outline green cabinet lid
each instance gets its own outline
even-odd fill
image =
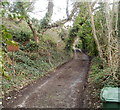
[[[111,102],[120,102],[120,88],[116,87],[106,87],[102,89],[101,92],[100,96],[102,101]]]

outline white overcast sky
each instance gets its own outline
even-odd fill
[[[64,19],[62,18],[66,17],[66,0],[53,0],[54,6],[52,20],[55,21],[59,20],[60,19]],[[47,10],[48,2],[47,0],[37,0],[35,4],[35,6],[34,13],[30,13],[30,16],[38,19],[42,19],[44,17]],[[69,3],[70,5],[69,6],[69,10],[73,9],[72,8],[71,2]]]
[[[52,19],[54,22],[60,19],[62,19],[66,17],[66,1],[68,0],[53,0],[54,6]],[[33,12],[34,13],[30,13],[30,16],[36,18],[40,20],[41,19],[44,17],[47,10],[48,2],[48,0],[36,0],[35,7],[35,8]],[[69,11],[71,11],[72,7],[72,3],[76,1],[81,2],[85,2],[94,1],[96,0],[69,0]],[[106,0],[108,2],[112,2],[113,0]],[[102,1],[104,0],[99,0]],[[116,1],[118,0],[114,0],[115,1]]]
[[[54,22],[60,19],[66,18],[66,1],[68,0],[53,0],[54,6],[52,20]],[[46,12],[47,12],[48,0],[35,0],[35,4],[33,13],[29,13],[30,16],[35,18],[39,20],[43,18],[44,17]],[[94,0],[69,0],[69,11],[71,11],[72,7],[72,3],[76,1],[79,2],[83,2],[96,1]],[[112,2],[113,0],[105,0],[108,2]],[[12,1],[18,1],[16,0],[9,0]],[[119,0],[114,0],[114,1],[118,1]],[[100,0],[98,1],[102,1],[104,0]],[[25,0],[21,0],[23,1]]]

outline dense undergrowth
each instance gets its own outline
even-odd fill
[[[86,93],[87,95],[85,100],[87,100],[88,108],[99,108],[103,105],[102,104],[100,97],[101,89],[104,87],[120,87],[120,79],[119,81],[120,77],[119,72],[117,72],[118,79],[116,79],[111,75],[110,68],[108,68],[108,66],[104,64],[104,67],[101,66],[101,64],[103,64],[101,60],[99,59],[101,58],[96,57],[94,58],[93,58],[91,62],[91,66],[90,71],[88,77],[88,81],[86,89]]]
[[[27,52],[20,50],[19,51],[12,54],[13,53],[9,52],[5,55],[6,62],[5,60],[5,70],[6,70],[9,77],[9,79],[3,78],[3,90],[5,93],[9,91],[10,90],[21,88],[25,85],[29,83],[29,82],[34,80],[38,78],[47,72],[61,64],[67,61],[70,57],[68,54],[63,51],[59,51],[55,50],[55,47],[51,48],[52,47],[48,47],[49,49],[47,50],[41,49],[37,52]],[[48,44],[43,44],[46,45]]]

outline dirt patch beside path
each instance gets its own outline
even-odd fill
[[[8,97],[6,97],[3,101],[3,106],[6,108],[22,108],[20,107],[29,108],[81,108],[82,106],[82,96],[84,89],[84,85],[86,81],[86,78],[89,66],[89,57],[84,54],[77,53],[79,54],[78,57],[63,65],[58,68],[54,71],[50,73],[45,77],[41,79],[38,80],[32,84],[29,84],[31,85],[25,87],[18,92],[12,94],[12,96]]]

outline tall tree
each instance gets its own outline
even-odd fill
[[[118,36],[120,40],[120,0],[118,3],[118,25],[117,23],[118,31]]]
[[[103,59],[102,48],[101,50],[100,44],[98,40],[95,27],[94,18],[91,7],[91,4],[88,4],[89,8],[89,12],[91,23],[93,34],[94,40],[95,38],[95,43],[96,43],[99,54],[100,58]]]
[[[53,0],[49,0],[48,3],[47,11],[44,18],[42,20],[41,24],[40,24],[42,29],[45,28],[47,28],[48,25],[51,20],[51,18],[53,13],[53,9],[54,3],[53,5]]]
[[[105,15],[107,28],[107,35],[106,36],[108,40],[107,39],[108,43],[108,53],[109,57],[108,62],[109,66],[112,66],[112,59],[111,46],[112,30],[112,20],[110,16],[110,8],[107,1],[106,0],[104,1],[105,3],[105,8],[104,6],[105,10]]]
[[[120,0],[118,3],[118,21],[117,26],[118,30],[117,28],[118,34],[118,44],[119,48],[118,46],[119,54],[119,58],[120,58]],[[119,73],[120,71],[120,59],[119,59],[118,70]]]
[[[116,11],[117,7],[116,2],[113,2],[112,5],[113,8],[111,10],[110,5],[110,3],[108,1],[104,0],[104,2],[102,2],[99,6],[100,8],[98,10],[94,11],[94,15],[92,15],[90,5],[89,6],[89,11],[91,19],[91,23],[93,31],[94,37],[97,39],[98,43],[96,43],[99,48],[99,45],[101,49],[99,50],[98,48],[99,54],[100,52],[103,56],[102,55],[103,60],[107,63],[109,68],[110,68],[110,72],[112,76],[113,74],[113,78],[117,79],[116,74],[116,73],[118,66],[118,43],[116,31],[116,27],[115,24],[116,26],[117,17],[116,13],[117,13]]]
[[[56,27],[63,25],[67,22],[71,20],[72,20],[72,19],[74,15],[77,11],[79,7],[79,3],[77,2],[75,2],[73,8],[71,12],[67,18],[63,19],[52,24],[48,24],[51,22],[51,16],[52,18],[54,4],[52,3],[54,3],[53,0],[49,0],[48,2],[48,6],[46,15],[45,16],[42,20],[41,24],[40,25],[41,29],[40,27],[39,32],[40,32],[44,33],[46,30],[51,28]],[[33,34],[34,39],[37,43],[38,41],[37,32],[35,26],[34,28],[34,23],[32,23],[31,19],[29,19],[28,11],[29,12],[33,10],[31,10],[34,5],[33,2],[19,2],[18,0],[14,6],[14,11],[24,16],[25,19],[24,19],[27,23],[31,30]],[[21,19],[17,22],[19,22],[23,19]]]
[[[37,33],[34,27],[32,22],[29,17],[28,12],[29,12],[33,11],[34,7],[34,2],[29,0],[24,1],[18,0],[19,1],[15,2],[14,3],[11,7],[11,12],[15,12],[16,14],[20,15],[20,17],[19,21],[15,22],[18,23],[19,23],[23,20],[26,21],[26,22],[30,28],[33,34],[33,37],[36,42],[38,42],[38,38]]]

